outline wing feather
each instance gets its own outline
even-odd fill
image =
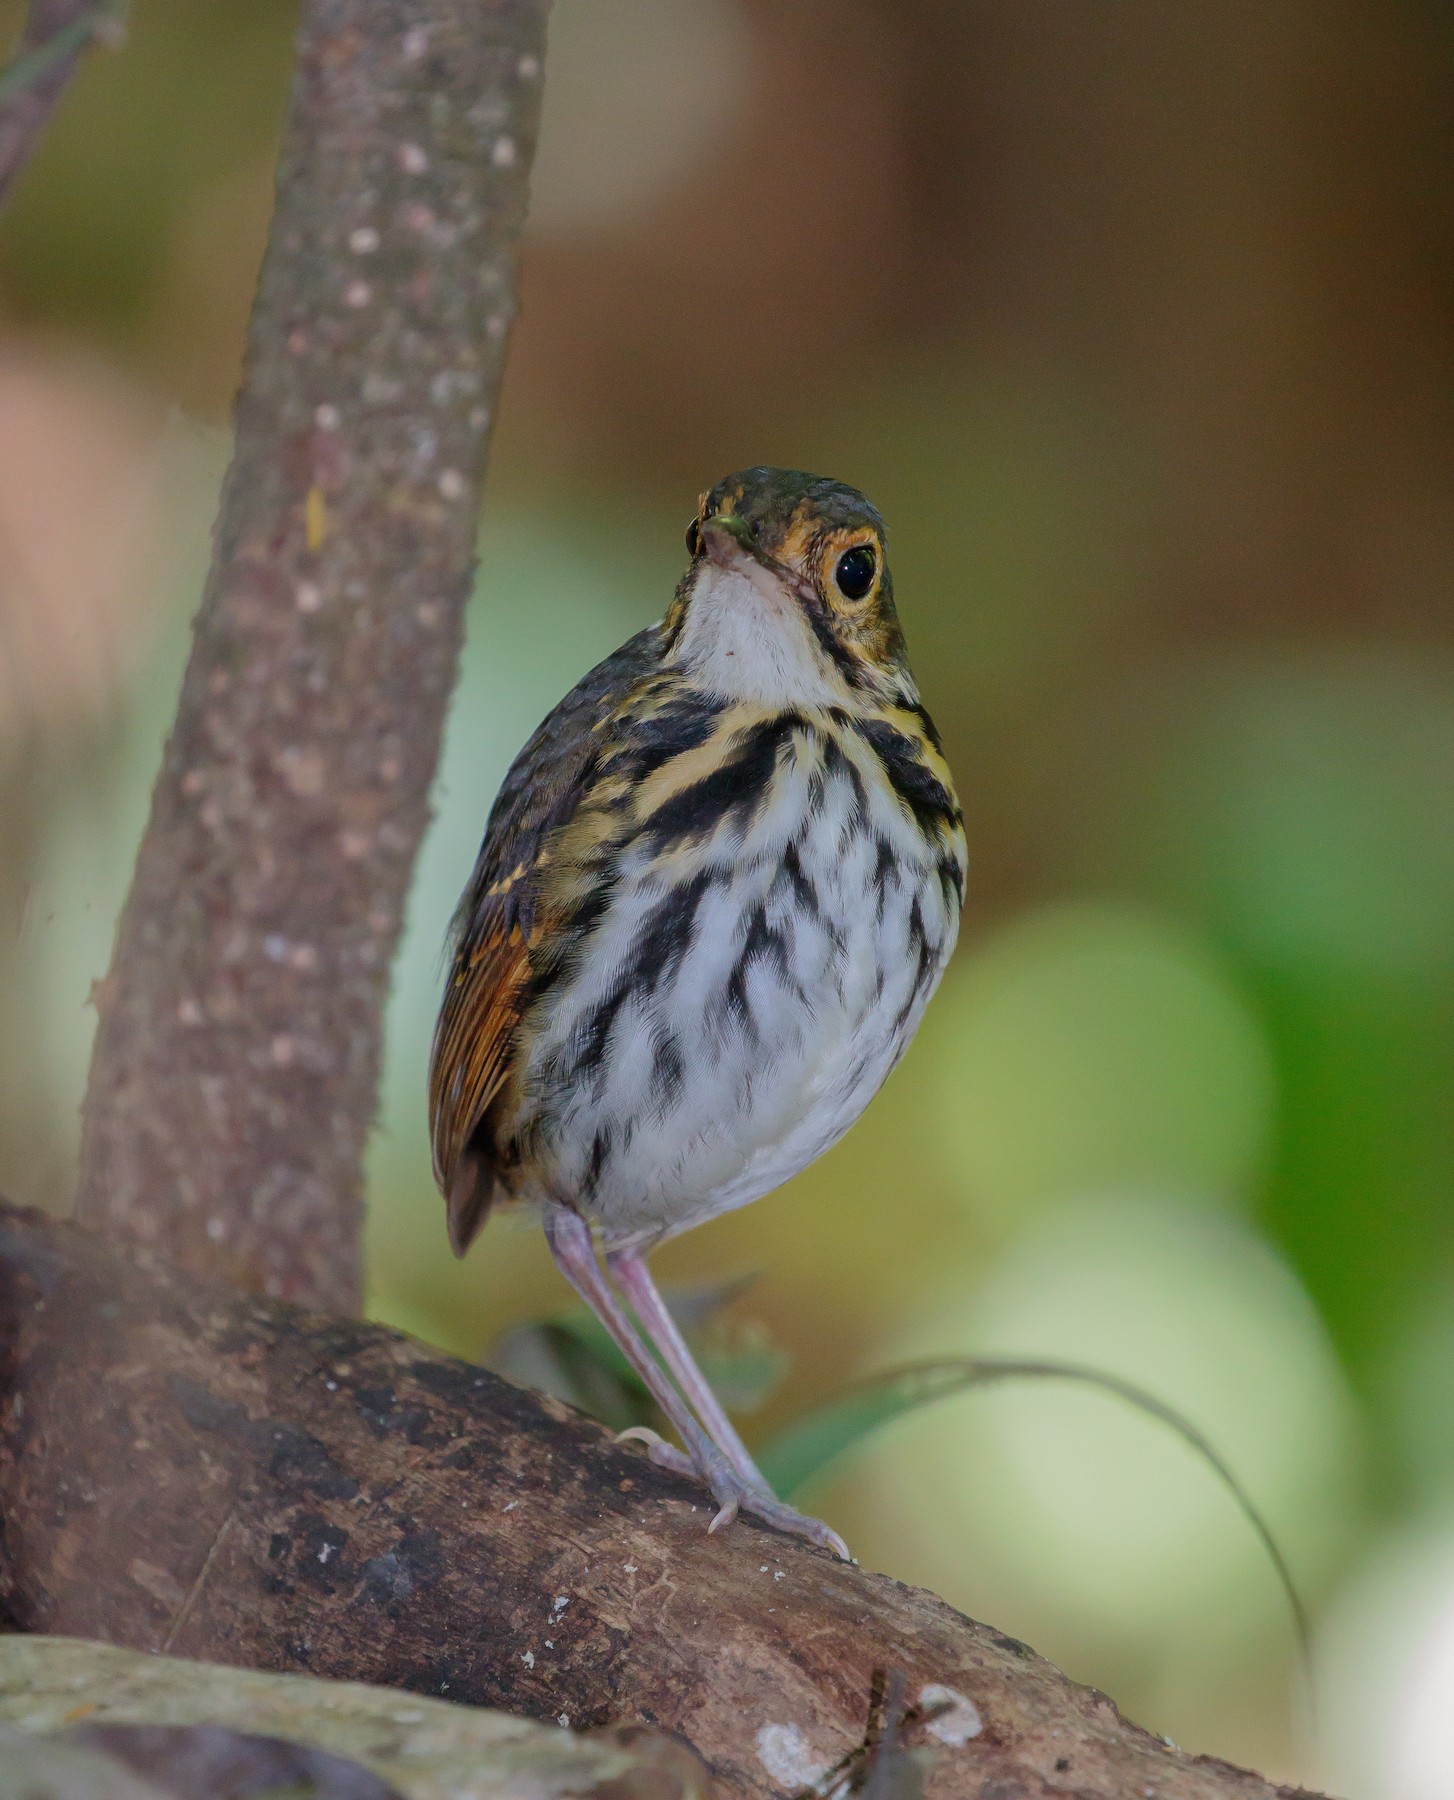
[[[550,955],[549,931],[542,904],[542,870],[550,842],[574,817],[600,759],[599,725],[658,662],[660,628],[651,626],[591,671],[552,711],[515,760],[494,803],[478,858],[456,914],[451,937],[451,967],[430,1056],[429,1094],[434,1175],[448,1201],[451,1241],[460,1255],[486,1218],[497,1186],[498,1166],[490,1114],[512,1076],[533,973],[532,949]]]
[[[436,1030],[433,1057],[433,1149],[436,1180],[447,1190],[455,1167],[469,1139],[509,1074],[511,1040],[520,1017],[520,998],[529,974],[528,954],[518,929],[496,918],[488,936],[477,938],[455,959]]]

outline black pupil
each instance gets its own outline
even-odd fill
[[[861,599],[868,593],[873,583],[875,571],[875,555],[872,547],[861,546],[845,551],[836,564],[834,579],[841,592],[851,600]]]
[[[700,540],[699,521],[694,518],[687,528],[685,536],[685,542],[689,555],[695,558],[699,549]]]

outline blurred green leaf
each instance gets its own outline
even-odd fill
[[[484,1359],[488,1366],[509,1379],[547,1391],[593,1415],[614,1430],[659,1423],[655,1407],[645,1388],[600,1322],[582,1307],[518,1327],[491,1344]],[[752,1277],[738,1277],[729,1281],[664,1292],[662,1296],[719,1399],[732,1411],[749,1412],[760,1406],[782,1381],[789,1361],[756,1321],[727,1321],[722,1310],[746,1288]]]
[[[1265,1519],[1229,1465],[1192,1422],[1147,1391],[1114,1375],[1070,1363],[1039,1359],[996,1357],[963,1357],[906,1364],[858,1382],[776,1435],[759,1455],[760,1465],[774,1491],[789,1498],[833,1461],[883,1425],[914,1410],[976,1388],[1015,1379],[1048,1379],[1086,1384],[1110,1394],[1169,1427],[1203,1460],[1230,1494],[1267,1553],[1288,1602],[1304,1661],[1310,1652],[1307,1615],[1285,1559]]]
[[[615,1432],[654,1421],[655,1416],[646,1392],[607,1336],[585,1312],[526,1323],[501,1336],[488,1347],[483,1360],[495,1372],[516,1383],[548,1393],[595,1417]]]

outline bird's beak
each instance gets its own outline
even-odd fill
[[[733,514],[722,513],[714,515],[703,522],[700,528],[701,542],[710,561],[723,568],[738,566],[744,557],[760,562],[750,529],[744,520]]]

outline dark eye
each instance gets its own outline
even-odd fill
[[[850,600],[860,600],[871,590],[876,570],[876,557],[872,546],[862,545],[844,552],[837,561],[834,572],[834,580],[841,593]]]
[[[687,528],[685,536],[685,544],[690,556],[696,558],[700,545],[700,532],[698,519],[694,518]]]

